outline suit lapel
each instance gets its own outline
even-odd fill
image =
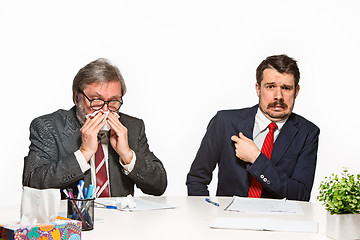
[[[245,121],[245,124],[242,125],[246,127],[242,129],[241,128],[241,132],[248,138],[252,140],[253,140],[253,130],[254,124],[249,123],[252,121]]]
[[[242,122],[239,123],[239,131],[241,131],[246,137],[252,139],[253,141],[253,130],[255,121],[255,117],[258,107],[258,105],[255,105],[255,106],[249,109],[249,111],[245,111],[241,113]]]
[[[293,140],[298,131],[298,130],[295,126],[297,125],[297,121],[294,119],[294,115],[292,114],[287,121],[281,130],[281,131],[274,144],[271,160],[275,165],[278,163],[286,151]]]
[[[68,154],[72,153],[78,149],[81,143],[80,123],[79,122],[76,117],[76,110],[74,106],[68,113],[66,116],[66,123],[64,129],[62,133],[62,143],[64,147],[64,150],[69,151]]]

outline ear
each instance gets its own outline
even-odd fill
[[[76,106],[78,105],[78,92],[75,92],[74,96],[73,94],[73,101]]]
[[[295,90],[295,98],[296,98],[298,94],[300,89],[300,85],[298,85]]]
[[[260,92],[261,90],[260,89],[261,85],[260,87],[258,83],[256,83],[256,88],[257,96],[260,97]]]

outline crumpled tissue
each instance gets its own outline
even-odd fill
[[[130,193],[127,197],[119,199],[119,202],[117,202],[117,205],[119,205],[120,209],[123,209],[127,207],[131,209],[132,209],[136,207],[136,204],[131,194]]]
[[[102,112],[106,115],[104,120],[102,121],[106,121],[106,123],[102,129],[99,131],[109,131],[111,128],[109,124],[107,122],[107,118],[110,112],[111,111],[106,111],[106,112],[101,109],[101,110],[96,111],[90,114],[88,114],[84,117],[88,118],[91,117],[91,118],[95,116],[97,113],[101,111]],[[120,116],[115,112],[113,112],[115,115],[116,116],[119,118]]]
[[[136,207],[136,203],[134,199],[130,193],[127,197],[109,198],[97,198],[95,202],[95,204],[97,204],[101,206],[115,206],[120,210],[127,208],[129,209],[133,209]]]

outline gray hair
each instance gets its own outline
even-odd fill
[[[110,63],[106,58],[100,58],[82,67],[76,75],[73,81],[72,89],[73,93],[73,100],[75,104],[78,100],[77,97],[80,92],[84,90],[87,86],[93,83],[104,83],[116,81],[120,82],[121,88],[121,96],[124,96],[126,92],[126,87],[125,82],[118,68]]]

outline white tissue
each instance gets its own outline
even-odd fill
[[[98,204],[103,205],[117,206],[119,210],[120,209],[124,209],[126,208],[133,209],[136,207],[136,203],[134,199],[130,193],[127,197],[123,197],[107,199],[98,198],[96,201],[96,203],[100,203]]]
[[[102,129],[100,130],[103,131],[109,131],[111,128],[109,124],[107,122],[107,118],[110,112],[111,111],[106,111],[106,112],[102,110],[97,110],[99,111],[96,111],[90,114],[88,114],[85,116],[86,118],[93,117],[99,112],[101,111],[102,112],[105,114],[106,114],[106,115],[103,121],[106,121],[106,123]],[[119,119],[119,115],[115,112],[114,113]]]
[[[135,208],[136,206],[136,204],[131,194],[130,194],[125,198],[121,199],[120,204],[120,208],[123,209],[126,207],[130,208],[131,209]]]
[[[23,187],[20,214],[20,225],[32,225],[42,223],[48,223],[54,221],[58,215],[61,199],[60,189],[36,189],[27,187]]]

